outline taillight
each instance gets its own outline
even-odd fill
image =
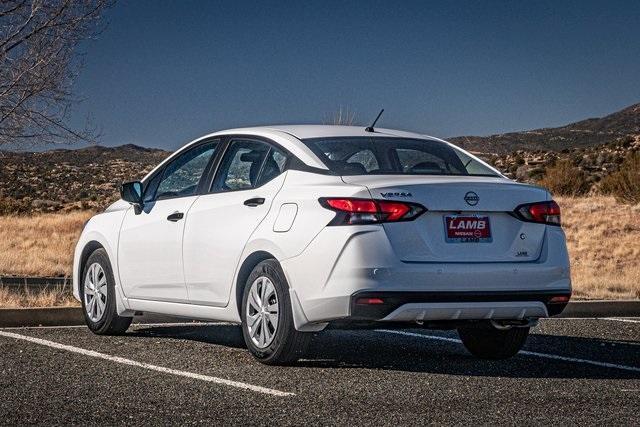
[[[379,305],[384,304],[384,300],[380,298],[372,297],[362,297],[364,298],[360,298],[356,299],[356,304],[361,305]]]
[[[415,219],[426,210],[423,206],[413,203],[393,201],[351,198],[321,198],[319,200],[322,206],[326,208],[337,212],[336,217],[331,221],[329,225],[343,225],[366,224],[389,222],[409,221]]]
[[[519,206],[515,211],[516,213],[521,219],[526,221],[561,226],[561,214],[559,205],[554,201],[546,201],[544,202],[532,203]]]
[[[571,297],[570,293],[567,295],[561,295],[555,296],[549,299],[548,303],[551,304],[565,304],[569,302]]]

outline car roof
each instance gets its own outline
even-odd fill
[[[349,137],[376,137],[399,138],[409,138],[440,141],[449,144],[441,139],[416,133],[382,128],[375,128],[374,132],[367,132],[363,126],[323,125],[269,125],[263,126],[247,127],[223,130],[205,135],[190,142],[175,152],[147,175],[144,179],[148,178],[158,169],[178,155],[201,141],[211,138],[228,135],[242,135],[264,137],[274,141],[282,146],[309,166],[321,169],[328,169],[322,160],[308,147],[299,140],[314,138]]]
[[[328,137],[396,137],[428,139],[438,139],[430,136],[409,132],[376,127],[374,132],[367,132],[364,126],[324,125],[269,125],[225,130],[220,133],[267,133],[275,131],[283,132],[300,139]]]
[[[201,137],[183,147],[180,151],[202,140],[214,137],[229,135],[243,135],[256,136],[268,138],[278,143],[308,165],[316,168],[327,169],[326,165],[305,144],[301,144],[300,140],[312,138],[333,137],[377,137],[410,138],[428,139],[442,141],[436,138],[409,132],[379,128],[375,128],[374,132],[365,132],[365,127],[359,126],[325,125],[268,125],[261,126],[238,128],[218,131]]]

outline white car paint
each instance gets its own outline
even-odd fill
[[[201,305],[227,306],[229,300],[235,272],[245,245],[258,226],[270,211],[273,199],[284,184],[286,172],[258,189],[212,194],[200,196],[189,211],[184,236],[183,252],[185,281],[191,303]],[[253,207],[244,206],[243,201],[257,197],[265,197],[265,204]]]
[[[171,222],[166,219],[172,213],[185,212],[189,215],[191,207],[198,197],[190,197],[162,200],[151,203],[144,207],[144,212],[136,214],[133,209],[128,209],[125,214],[118,241],[118,270],[126,296],[133,299],[146,299],[189,303],[183,272],[183,238],[186,221]]]
[[[242,265],[258,253],[267,253],[279,262],[288,281],[296,329],[304,331],[321,330],[332,320],[349,318],[352,294],[363,291],[392,292],[432,292],[557,291],[562,293],[571,292],[569,265],[564,233],[560,227],[521,221],[506,214],[522,203],[552,200],[545,189],[510,181],[485,163],[480,162],[496,172],[497,177],[372,175],[343,177],[313,172],[327,170],[327,165],[299,140],[314,137],[371,136],[361,127],[315,126],[275,126],[226,130],[199,138],[172,155],[146,177],[198,142],[217,136],[241,135],[265,138],[282,146],[310,170],[288,170],[261,187],[242,191],[209,194],[159,201],[138,216],[127,202],[120,200],[87,222],[77,244],[74,256],[74,294],[78,299],[82,264],[88,252],[99,245],[107,251],[115,275],[118,314],[130,317],[136,310],[202,319],[240,322],[237,286]],[[336,213],[319,205],[319,197],[381,198],[382,193],[406,193],[402,201],[422,203],[429,210],[414,221],[379,225],[327,226]],[[475,245],[449,245],[434,236],[442,231],[442,215],[458,211],[491,215],[494,226],[507,231],[501,236],[496,235],[496,244],[479,250]],[[548,314],[545,307],[516,301],[513,305],[521,319],[531,308],[532,317],[543,317]],[[398,137],[440,141],[435,138],[387,129],[376,129],[375,136]],[[434,306],[426,303],[405,307],[416,315],[433,319]],[[466,303],[438,311],[440,320],[452,319],[459,310],[473,306]],[[466,190],[481,194],[480,205],[472,208],[463,202]],[[175,223],[166,221],[166,215],[176,211],[185,212],[184,220]],[[255,207],[244,206],[243,201],[255,197],[265,198],[265,204]],[[474,316],[492,317],[491,304],[482,303],[483,310]],[[508,303],[494,306],[501,313],[513,313]],[[405,312],[397,315],[403,320],[412,317]],[[473,312],[466,311],[463,318],[474,318]]]

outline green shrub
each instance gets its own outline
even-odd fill
[[[572,164],[570,160],[562,160],[555,163],[555,165],[547,168],[546,172],[539,182],[540,185],[546,188],[555,195],[570,196],[577,196],[586,194],[590,188],[586,173]]]
[[[619,202],[631,204],[636,204],[640,203],[640,152],[636,152],[628,154],[620,166],[619,170],[607,176],[602,180],[601,189],[603,193],[613,195]]]

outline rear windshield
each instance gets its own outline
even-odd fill
[[[379,174],[432,175],[481,176],[498,176],[493,170],[461,151],[439,141],[412,139],[373,137],[345,137],[341,138],[320,138],[304,139],[303,143],[309,147],[326,165],[333,172],[340,175],[374,175]]]

